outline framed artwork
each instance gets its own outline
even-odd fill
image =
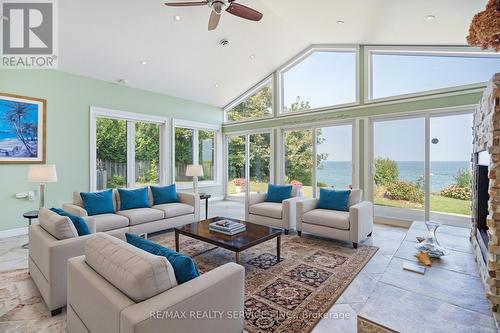
[[[9,94],[0,92],[0,164],[11,163],[26,164],[45,163],[46,147],[46,100],[42,99]]]

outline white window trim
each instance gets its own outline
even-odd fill
[[[346,121],[322,122],[320,121],[309,124],[305,126],[301,124],[280,127],[279,130],[280,150],[279,155],[280,165],[278,178],[281,184],[284,184],[286,175],[285,154],[286,150],[284,146],[285,142],[284,135],[286,131],[303,130],[312,130],[313,158],[313,180],[312,188],[313,198],[317,198],[317,181],[316,177],[317,153],[316,151],[317,147],[316,141],[317,129],[340,126],[351,125],[352,127],[352,152],[351,163],[352,177],[351,181],[353,188],[359,188],[359,128],[358,130],[359,122],[359,118]]]
[[[390,101],[407,99],[417,97],[442,94],[452,92],[463,91],[486,87],[486,82],[424,91],[414,93],[404,94],[374,99],[372,97],[372,77],[373,79],[372,70],[373,66],[372,61],[372,54],[410,55],[435,56],[437,55],[458,56],[469,56],[490,58],[493,57],[500,57],[497,53],[482,50],[478,48],[464,47],[421,47],[417,46],[413,47],[409,46],[365,46],[364,51],[364,103],[367,104]]]
[[[375,170],[374,163],[374,123],[377,122],[398,120],[422,118],[425,122],[425,129],[423,135],[425,141],[424,162],[425,199],[424,214],[426,220],[430,220],[430,183],[429,179],[430,167],[430,139],[430,120],[433,118],[473,113],[476,105],[469,105],[465,106],[432,109],[421,110],[409,112],[394,114],[378,115],[365,118],[364,139],[365,143],[364,150],[364,178],[365,200],[373,202],[374,186],[373,178]]]
[[[229,195],[227,191],[227,187],[229,179],[229,172],[228,159],[229,153],[228,148],[229,138],[233,137],[244,136],[245,138],[245,178],[247,183],[245,197],[248,198],[250,191],[249,185],[250,167],[249,158],[250,145],[249,136],[256,134],[270,134],[270,183],[275,183],[275,172],[274,161],[275,154],[274,131],[271,127],[267,129],[257,129],[246,131],[232,132],[224,135],[224,150],[225,154],[224,163],[224,180],[223,190],[225,199],[234,200],[234,198]]]
[[[360,94],[359,89],[360,83],[360,45],[312,45],[286,63],[277,70],[278,84],[278,91],[279,97],[277,100],[278,103],[277,108],[277,117],[285,117],[291,115],[303,114],[307,113],[344,108],[351,106],[355,106],[360,104]],[[334,105],[325,106],[317,108],[313,108],[306,111],[296,112],[284,112],[283,108],[284,106],[284,93],[283,74],[294,67],[299,64],[315,52],[348,52],[350,53],[354,52],[356,57],[355,80],[355,85],[356,89],[355,94],[355,101],[351,103],[347,103]]]
[[[173,119],[172,124],[171,147],[172,155],[171,175],[172,183],[176,183],[175,174],[175,129],[180,128],[193,129],[193,164],[198,164],[199,160],[198,133],[199,130],[206,131],[211,131],[215,132],[214,145],[214,166],[215,170],[214,174],[215,180],[201,181],[197,184],[200,188],[220,186],[222,177],[221,175],[222,169],[220,166],[222,158],[222,133],[221,126],[217,125],[191,121],[179,119]],[[193,189],[192,182],[180,182],[176,185],[179,189],[184,190]]]
[[[223,108],[224,114],[224,122],[234,124],[242,123],[255,120],[261,120],[273,118],[275,115],[276,106],[275,105],[275,89],[274,74],[271,74],[238,97]],[[235,121],[228,120],[228,112],[237,106],[256,93],[270,83],[271,87],[272,111],[269,115],[255,119],[250,119]]]
[[[90,191],[96,191],[96,182],[97,178],[96,173],[97,144],[96,143],[96,122],[97,118],[108,118],[127,121],[127,178],[126,182],[128,187],[135,183],[135,150],[131,152],[128,148],[134,146],[135,129],[134,122],[142,122],[153,123],[161,125],[160,130],[160,184],[165,184],[168,182],[167,175],[169,174],[167,158],[169,155],[167,150],[169,146],[168,138],[169,126],[169,119],[164,117],[105,108],[94,106],[90,106],[90,168],[89,187]]]

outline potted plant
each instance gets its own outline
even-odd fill
[[[235,186],[235,192],[238,194],[243,192],[245,184],[246,184],[246,180],[243,178],[237,178],[233,180],[233,182]]]

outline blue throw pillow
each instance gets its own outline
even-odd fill
[[[183,254],[167,248],[133,234],[126,233],[126,241],[130,244],[154,255],[163,256],[169,261],[173,268],[177,282],[179,285],[185,282],[192,280],[200,275],[194,262],[190,257]]]
[[[89,229],[87,224],[83,218],[65,211],[61,209],[57,208],[51,208],[50,210],[62,216],[67,216],[72,222],[76,229],[79,236],[82,236],[87,235],[91,233]]]
[[[120,198],[120,210],[126,210],[140,208],[149,208],[150,206],[148,188],[144,187],[145,188],[131,189],[125,189],[119,188],[118,191]]]
[[[328,189],[320,188],[320,197],[319,202],[317,208],[320,209],[325,209],[341,211],[349,211],[349,199],[351,190],[340,190]]]
[[[280,203],[284,200],[291,198],[291,195],[293,187],[292,185],[275,185],[269,184],[267,193],[266,202],[271,202]]]
[[[112,189],[102,191],[98,192],[80,192],[84,207],[87,212],[89,216],[110,213],[114,213],[115,211],[113,204],[113,196]]]
[[[178,196],[177,195],[176,184],[171,184],[173,185],[163,186],[152,186],[150,187],[153,195],[154,201],[154,205],[173,203],[179,202]]]

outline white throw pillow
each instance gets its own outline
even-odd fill
[[[135,302],[141,302],[178,285],[177,284],[173,268],[165,257],[156,256],[135,247],[117,238],[104,233],[96,233],[86,241],[85,250],[86,262],[90,266],[99,274]]]
[[[60,240],[69,238],[78,237],[77,231],[69,217],[62,216],[46,208],[41,208],[38,215],[39,223],[41,227],[57,239]]]

